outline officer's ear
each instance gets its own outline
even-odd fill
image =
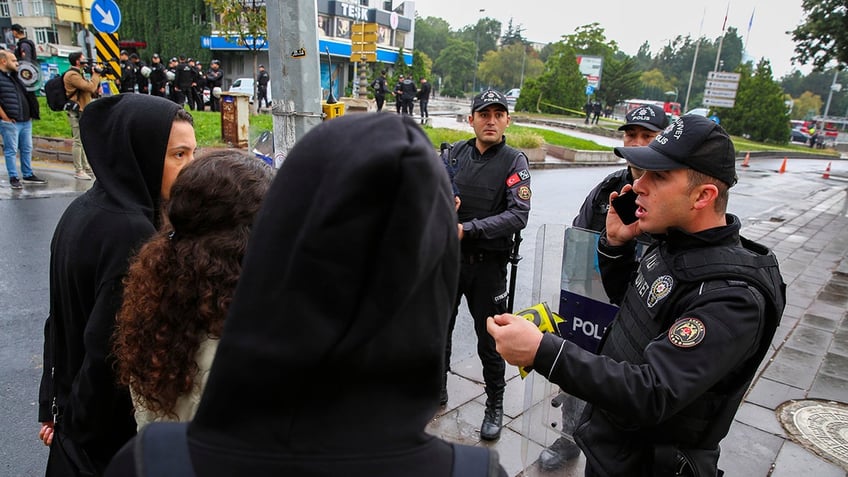
[[[718,187],[714,184],[708,183],[704,183],[694,187],[690,196],[694,199],[693,208],[698,210],[708,208],[712,209],[719,194]]]

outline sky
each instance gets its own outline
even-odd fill
[[[448,22],[453,30],[477,23],[477,18],[488,17],[500,21],[505,31],[511,17],[514,25],[523,27],[523,36],[530,41],[544,43],[558,41],[562,35],[571,34],[577,27],[597,22],[604,28],[607,39],[616,41],[623,52],[634,56],[643,42],[648,40],[653,55],[678,35],[696,38],[700,35],[714,40],[721,35],[724,18],[727,13],[727,25],[737,28],[744,45],[747,41],[747,53],[755,63],[762,57],[769,58],[776,80],[796,68],[806,74],[812,70],[811,66],[790,64],[795,45],[787,31],[793,30],[803,19],[802,0],[681,0],[651,3],[617,0],[581,0],[577,1],[535,0],[416,0],[415,9],[421,17],[439,17]],[[715,65],[715,58],[699,58],[698,62],[707,61]],[[753,11],[753,23],[748,34],[748,26]]]

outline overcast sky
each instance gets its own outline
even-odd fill
[[[720,36],[724,19],[727,11],[727,25],[737,28],[749,55],[757,61],[762,57],[769,58],[776,80],[796,68],[808,74],[812,67],[790,64],[795,45],[787,31],[793,30],[803,19],[802,0],[709,0],[682,0],[662,2],[643,2],[616,0],[572,0],[568,1],[544,0],[416,0],[415,7],[421,17],[433,16],[446,20],[454,30],[473,24],[482,16],[499,20],[505,30],[511,17],[515,26],[522,25],[524,37],[531,41],[545,43],[556,41],[564,34],[571,34],[576,27],[597,22],[604,28],[607,39],[616,41],[623,52],[634,56],[642,43],[647,40],[653,54],[678,35],[698,37],[703,17],[701,36],[714,39]],[[749,34],[748,27],[753,10],[755,17]],[[698,61],[708,61],[714,65],[715,58],[699,58]]]

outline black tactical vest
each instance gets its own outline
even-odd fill
[[[520,152],[506,146],[502,147],[494,156],[484,160],[473,160],[475,152],[467,149],[475,147],[466,140],[455,144],[450,153],[458,162],[454,181],[459,191],[461,202],[458,218],[460,223],[496,215],[507,209],[506,197],[507,191],[506,181],[513,162],[512,151]],[[496,251],[508,251],[512,244],[510,236],[493,239],[463,239],[463,251],[481,250]]]
[[[600,354],[633,364],[644,364],[644,349],[652,340],[665,333],[689,302],[704,291],[737,286],[749,288],[766,303],[766,329],[756,354],[728,379],[724,380],[685,409],[649,432],[656,437],[656,443],[664,443],[708,449],[714,448],[725,434],[733,418],[740,399],[768,348],[783,311],[785,303],[785,287],[780,276],[776,257],[766,248],[741,237],[743,247],[720,246],[672,254],[664,247],[654,244],[646,252],[640,264],[633,286],[628,287],[619,314],[628,314],[632,319],[614,320],[601,346]],[[616,422],[615,416],[606,413],[607,417]]]

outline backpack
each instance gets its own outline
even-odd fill
[[[382,83],[379,78],[373,80],[370,86],[374,89],[376,93],[383,93]]]
[[[44,90],[48,107],[53,111],[63,111],[68,100],[65,90],[64,81],[64,77],[67,71],[59,76],[55,76],[45,83]]]

